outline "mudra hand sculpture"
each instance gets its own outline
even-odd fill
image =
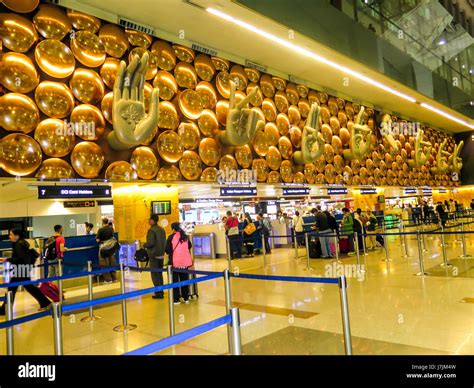
[[[462,159],[459,155],[462,148],[464,144],[464,141],[461,141],[455,148],[453,153],[448,159],[449,170],[452,172],[460,172],[462,168],[463,164]]]
[[[301,151],[296,151],[293,156],[294,162],[297,164],[301,165],[314,162],[323,155],[325,141],[320,131],[320,125],[319,121],[320,113],[320,107],[315,103],[313,103],[310,110],[306,123],[303,130],[302,138]]]
[[[429,158],[431,153],[432,147],[431,143],[423,141],[423,135],[424,131],[421,129],[419,129],[416,136],[415,143],[415,158],[411,160],[408,160],[409,167],[413,168],[420,167],[426,164]],[[426,152],[423,153],[425,145],[427,148]]]
[[[364,111],[365,107],[361,106],[360,110],[351,129],[350,150],[344,150],[343,153],[344,159],[348,160],[363,159],[370,149],[370,137],[371,129],[365,124],[361,124]]]
[[[256,87],[244,98],[240,102],[236,104],[235,99],[235,83],[230,80],[230,86],[229,109],[226,121],[226,129],[218,133],[218,138],[222,144],[232,146],[239,146],[251,143],[258,130],[262,130],[266,124],[263,121],[259,119],[258,113],[252,109],[248,108],[244,108],[258,91],[258,87]]]
[[[146,52],[141,58],[135,56],[126,68],[126,62],[121,61],[114,85],[112,115],[114,129],[108,135],[108,141],[110,146],[116,150],[124,150],[140,144],[151,137],[157,127],[159,115],[158,105],[159,101],[159,91],[157,87],[152,90],[148,116],[145,112],[144,91],[145,76],[148,66],[149,56]]]
[[[393,147],[394,152],[398,152],[398,146],[394,138],[392,128],[392,119],[390,115],[388,114],[384,114],[382,118],[381,126],[380,131],[382,135],[387,141],[392,149]]]

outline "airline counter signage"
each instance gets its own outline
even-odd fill
[[[220,195],[223,196],[252,196],[257,194],[257,188],[255,187],[227,187],[223,188],[220,188]]]
[[[415,188],[405,188],[404,190],[404,194],[407,195],[413,194],[417,194],[417,189]]]
[[[327,190],[327,194],[330,195],[345,195],[348,193],[348,189],[346,188],[328,188]]]
[[[81,198],[85,199],[100,198],[112,198],[112,191],[110,186],[54,186],[38,186],[38,199],[68,199]]]
[[[360,194],[365,195],[376,194],[377,192],[378,191],[374,188],[369,188],[365,189],[360,189]]]
[[[308,188],[293,188],[285,187],[287,188],[282,188],[282,193],[284,196],[287,195],[308,195],[310,191],[310,189]]]
[[[423,195],[432,196],[432,189],[430,188],[426,188],[422,189],[422,191]]]

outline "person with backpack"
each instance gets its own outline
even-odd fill
[[[54,277],[58,276],[58,271],[57,267],[60,262],[64,259],[64,253],[66,250],[65,243],[65,239],[62,234],[63,234],[63,229],[62,225],[54,225],[54,235],[49,238],[45,244],[45,248],[43,252],[43,258],[47,265],[48,271],[46,277]]]
[[[269,237],[271,229],[271,223],[269,219],[268,218],[264,218],[262,213],[258,213],[257,216],[258,225],[257,230],[259,230],[261,234],[264,238],[263,238],[265,246],[265,251],[266,255],[271,253],[271,249],[269,241]]]
[[[109,222],[107,218],[102,218],[102,227],[98,231],[96,236],[96,240],[99,244],[99,264],[102,268],[107,267],[116,266],[115,255],[118,248],[118,242],[114,237],[114,233],[113,229],[109,226]],[[116,281],[116,270],[111,270],[113,271],[103,273],[102,276],[105,283],[111,283]]]
[[[371,244],[371,245],[367,247],[368,250],[372,250],[376,248],[377,244],[376,245],[376,240],[374,234],[376,230],[378,224],[376,216],[375,216],[371,210],[367,210],[367,221],[366,225],[367,227],[367,231],[371,234],[368,236]]]
[[[231,211],[227,211],[226,214],[225,229],[227,237],[229,242],[229,246],[231,259],[241,258],[242,251],[242,247],[240,234],[239,229],[239,220]]]
[[[12,257],[8,259],[1,259],[0,260],[9,262],[10,264],[15,266],[14,271],[18,276],[12,276],[10,280],[11,283],[27,281],[31,280],[29,268],[31,269],[38,255],[30,246],[27,240],[25,239],[23,231],[18,229],[13,229],[9,231],[9,238],[12,243]],[[30,284],[23,287],[40,305],[40,311],[48,308],[51,304],[50,300],[43,294],[37,286]],[[14,301],[18,286],[8,287],[8,291],[12,291],[12,304]],[[5,301],[1,307],[0,305],[0,314],[1,316],[5,315]]]
[[[173,222],[171,226],[173,233],[167,238],[165,251],[168,255],[169,259],[169,264],[175,269],[187,270],[193,265],[191,252],[192,244],[185,232],[181,228],[179,222]],[[185,304],[189,304],[189,285],[173,288],[173,294],[174,304],[178,306],[181,302],[180,299],[182,298]],[[180,272],[173,271],[173,283],[189,280],[189,274]]]
[[[255,235],[256,227],[249,213],[245,213],[244,223],[243,228],[244,232],[243,237],[243,243],[246,248],[248,257],[254,257],[254,249]]]
[[[146,248],[150,265],[150,269],[155,269],[159,270],[163,269],[166,244],[166,232],[158,223],[159,218],[157,214],[152,214],[149,219],[149,223],[150,227],[147,232],[146,241],[143,247]],[[151,278],[154,285],[156,287],[163,285],[163,273],[161,272],[151,272]],[[164,295],[163,291],[156,292],[152,297],[154,299],[163,299]]]

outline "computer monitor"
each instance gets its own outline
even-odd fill
[[[152,201],[151,204],[152,214],[163,215],[171,214],[171,201]]]

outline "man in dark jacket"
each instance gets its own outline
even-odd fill
[[[106,218],[102,218],[102,227],[98,231],[96,236],[96,240],[99,244],[99,265],[104,268],[107,267],[112,267],[116,265],[115,256],[118,245],[114,237],[114,232],[113,228],[109,226],[109,220]],[[116,281],[116,270],[101,274],[105,283],[111,283]],[[112,247],[112,249],[102,249]],[[103,253],[108,250],[108,253]]]
[[[321,248],[322,254],[323,259],[331,258],[330,237],[325,237],[324,234],[330,234],[331,231],[328,219],[326,214],[321,210],[321,206],[317,206],[316,218],[316,222],[317,232],[320,234],[319,239],[321,244]]]
[[[142,246],[147,249],[147,253],[149,260],[151,269],[163,269],[164,257],[166,245],[166,234],[164,229],[158,225],[158,215],[152,214],[149,220],[150,227],[147,233],[146,243]],[[155,287],[163,285],[163,276],[162,272],[151,272],[151,278]],[[164,297],[163,291],[161,291],[152,296],[153,299],[163,299]]]
[[[9,233],[9,237],[12,242],[12,257],[6,260],[15,267],[12,268],[14,274],[9,281],[12,283],[26,281],[30,281],[30,271],[34,262],[34,260],[30,251],[30,244],[24,239],[24,235],[22,231],[17,229],[12,229]],[[51,303],[47,297],[41,292],[37,286],[30,284],[24,286],[25,290],[38,301],[40,305],[40,309],[46,309]],[[13,303],[18,287],[18,286],[8,287],[8,291],[12,291],[12,303]],[[5,302],[0,308],[0,315],[5,315]]]

